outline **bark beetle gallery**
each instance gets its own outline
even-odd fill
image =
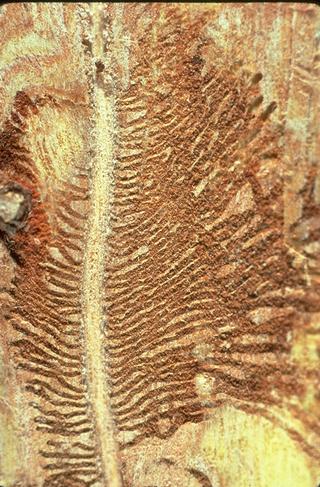
[[[320,479],[319,371],[320,329],[319,271],[320,189],[319,142],[319,43],[320,11],[314,4],[193,4],[20,3],[0,7],[0,237],[0,330],[0,483],[5,487],[121,487],[234,487],[316,487]]]

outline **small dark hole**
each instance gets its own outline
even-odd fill
[[[105,68],[105,67],[104,63],[100,60],[99,60],[95,62],[97,73],[102,73]]]

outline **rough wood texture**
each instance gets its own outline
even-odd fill
[[[313,4],[93,4],[23,3],[0,7],[0,263],[1,332],[0,337],[0,484],[4,487],[183,487],[317,487],[320,480],[319,370],[320,288],[319,40],[320,10]]]

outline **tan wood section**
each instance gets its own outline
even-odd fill
[[[315,4],[289,3],[38,3],[3,4],[0,9],[0,485],[4,487],[318,487],[320,480],[320,98],[320,9]]]

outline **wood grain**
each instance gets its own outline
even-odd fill
[[[317,487],[320,481],[320,337],[320,289],[319,42],[320,10],[313,4],[194,4],[20,3],[0,7],[0,304],[0,484],[4,487],[232,487]]]

